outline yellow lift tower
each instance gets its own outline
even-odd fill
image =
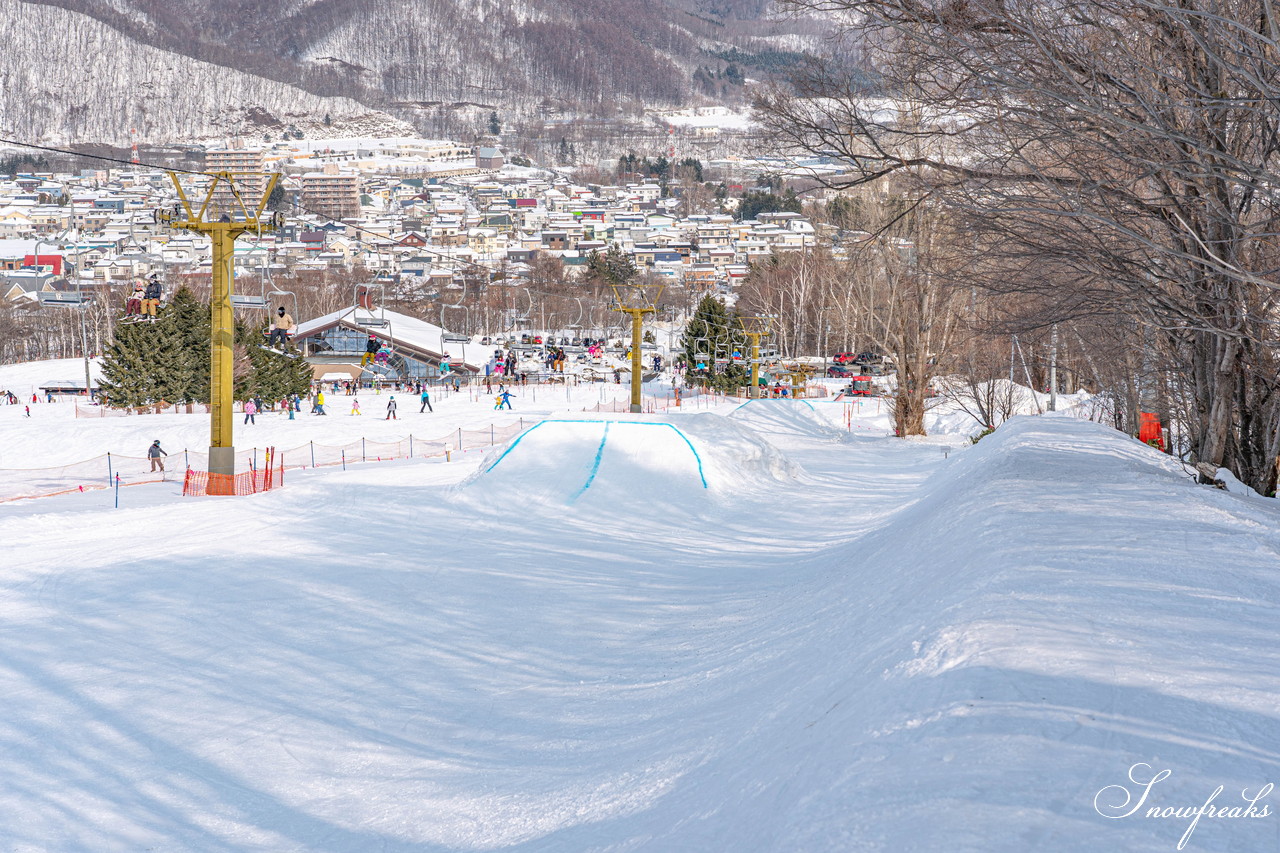
[[[642,410],[642,326],[644,314],[657,312],[656,306],[664,286],[660,284],[638,283],[612,285],[617,310],[630,315],[632,320],[630,387],[631,394],[630,411],[639,414]]]
[[[235,180],[249,176],[260,177],[263,173],[210,172],[204,200],[198,210],[194,210],[175,173],[170,174],[180,202],[170,211],[157,211],[157,220],[172,227],[209,235],[212,243],[211,348],[211,435],[208,464],[209,473],[227,475],[226,479],[210,477],[209,494],[221,493],[224,482],[229,490],[235,470],[235,454],[233,440],[233,351],[234,335],[232,302],[234,242],[241,234],[274,230],[283,225],[283,214],[277,212],[264,220],[263,215],[268,199],[279,177],[279,173],[271,173],[265,191],[252,209],[246,207]],[[234,201],[231,210],[220,211],[214,204],[215,194],[225,197],[228,192]],[[219,486],[215,492],[215,478]]]
[[[748,398],[760,397],[759,385],[760,351],[760,338],[769,334],[773,318],[769,316],[745,317],[742,321],[745,335],[752,339]]]

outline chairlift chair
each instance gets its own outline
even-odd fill
[[[89,296],[77,290],[76,292],[46,292],[42,291],[37,293],[39,304],[43,307],[79,307],[87,304],[91,301]]]
[[[390,322],[385,313],[385,284],[375,280],[374,282],[355,286],[353,304],[352,320],[359,325],[370,328],[384,328],[390,326]],[[372,292],[376,288],[379,293],[378,308],[374,308],[372,302]],[[366,311],[365,315],[359,314],[362,309]]]
[[[258,295],[233,294],[230,295],[230,301],[233,308],[240,308],[252,310],[267,310],[268,304],[264,296]]]
[[[265,290],[265,281],[260,275],[259,288],[259,293],[255,295],[251,294],[231,293],[229,298],[233,309],[238,308],[253,310],[267,310],[268,306]]]

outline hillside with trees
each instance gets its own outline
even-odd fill
[[[807,20],[773,19],[761,0],[531,0],[518,4],[484,0],[364,0],[353,2],[216,3],[211,0],[6,0],[8,17],[18,21],[43,8],[48,19],[52,7],[86,15],[105,25],[107,39],[127,42],[105,53],[111,63],[137,48],[173,58],[159,63],[160,70],[197,60],[250,76],[281,94],[295,87],[314,97],[350,99],[370,110],[389,112],[427,132],[441,134],[481,125],[495,111],[505,119],[571,113],[603,118],[641,114],[646,106],[683,106],[707,87],[694,82],[695,73],[723,78],[725,68],[746,69],[757,78],[779,71],[778,57],[795,58],[797,45],[818,46],[817,29]],[[101,52],[72,49],[51,51],[43,44],[39,48],[83,76],[88,62],[102,62]],[[736,69],[716,95],[742,100],[744,76]],[[108,142],[97,128],[68,128],[70,137]],[[203,96],[201,74],[183,73],[180,85]],[[38,62],[21,49],[0,64]],[[53,32],[59,28],[47,19],[40,27],[19,23],[26,31]],[[63,25],[82,30],[85,24],[63,14]],[[14,37],[5,43],[20,46],[30,40]]]

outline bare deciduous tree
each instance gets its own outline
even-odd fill
[[[1186,393],[1195,459],[1226,466],[1262,492],[1274,489],[1280,420],[1274,375],[1277,223],[1276,189],[1280,184],[1280,15],[1272,4],[1255,0],[1076,0],[1070,3],[959,3],[948,0],[782,0],[790,9],[836,15],[838,44],[856,44],[880,77],[882,99],[867,99],[864,81],[838,62],[813,65],[798,77],[795,92],[774,92],[760,103],[770,131],[799,149],[837,155],[850,166],[849,182],[876,182],[892,176],[915,181],[919,192],[967,216],[974,233],[1006,253],[1010,266],[999,280],[1004,290],[1038,294],[1057,320],[1112,314],[1137,320],[1161,338],[1157,347],[1184,366],[1176,381]],[[1074,271],[1074,280],[1049,292],[1034,274],[1038,262]]]

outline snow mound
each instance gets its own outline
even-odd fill
[[[839,440],[842,436],[842,431],[836,430],[830,419],[822,416],[815,405],[808,400],[774,399],[759,398],[747,401],[732,412],[729,417],[746,427],[773,433]],[[831,404],[821,402],[817,404],[831,409]]]
[[[1224,782],[1234,801],[1274,775],[1274,758],[1237,749],[1220,731],[1248,731],[1249,743],[1275,737],[1277,681],[1223,675],[1275,665],[1267,637],[1274,614],[1275,509],[1195,486],[1175,461],[1102,425],[1073,419],[1018,416],[940,467],[882,529],[828,554],[832,583],[822,596],[808,655],[843,661],[838,672],[815,675],[806,687],[792,686],[790,702],[809,694],[796,717],[822,722],[833,734],[815,753],[814,796],[796,803],[790,849],[849,849],[839,815],[851,802],[860,804],[857,849],[1023,851],[1052,836],[1054,850],[1171,850],[1189,822],[1101,819],[1091,798],[1108,785],[1126,782],[1130,766],[1142,760],[1174,774],[1152,800],[1190,803]],[[1196,850],[1250,849],[1243,821],[1222,821],[1196,831]],[[766,746],[751,757],[764,764],[785,761],[783,751]]]
[[[766,490],[772,485],[797,478],[801,469],[757,433],[715,414],[706,413],[665,419],[581,418],[543,419],[507,444],[488,455],[476,473],[459,486],[459,492],[476,498],[519,496],[540,503],[555,504],[641,502],[647,505],[703,503],[719,498]]]

